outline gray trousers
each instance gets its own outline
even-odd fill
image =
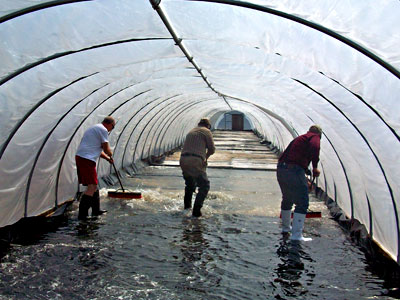
[[[282,194],[281,210],[291,210],[294,204],[295,206],[295,212],[302,214],[306,214],[309,204],[309,198],[307,180],[305,175],[305,171],[301,166],[283,164],[279,163],[277,170],[277,178]]]

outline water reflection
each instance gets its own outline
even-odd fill
[[[207,225],[204,220],[195,218],[184,218],[182,221],[182,236],[180,242],[180,249],[182,256],[179,266],[179,272],[182,277],[182,280],[179,286],[183,290],[187,291],[191,290],[195,290],[202,293],[207,294],[211,284],[216,281],[213,274],[209,272],[210,267],[208,266],[209,258],[208,250],[210,243],[204,236],[208,232]]]
[[[308,289],[302,282],[302,278],[305,274],[310,277],[312,282],[313,274],[305,268],[304,260],[313,261],[309,255],[305,251],[301,242],[297,241],[291,241],[288,234],[283,234],[277,253],[281,261],[275,270],[277,277],[274,281],[280,284],[282,291],[285,296],[297,297],[308,293]],[[312,284],[309,281],[307,285]]]
[[[370,267],[374,270],[366,270],[362,251],[357,251],[333,220],[326,218],[310,223],[308,228],[315,232],[313,242],[300,244],[292,242],[278,232],[279,217],[260,216],[260,208],[264,200],[257,196],[253,198],[247,187],[249,181],[259,184],[250,173],[236,173],[235,192],[229,191],[233,183],[218,169],[219,181],[227,191],[218,191],[207,203],[204,217],[197,219],[182,211],[182,190],[150,190],[144,194],[144,199],[104,201],[104,205],[109,211],[107,215],[81,222],[77,220],[77,209],[57,229],[47,222],[42,225],[40,234],[31,235],[39,226],[29,223],[22,226],[19,235],[24,238],[19,245],[14,245],[0,261],[0,300],[11,299],[169,299],[185,300],[200,299],[307,299],[392,299],[398,295],[398,277],[391,279],[393,283],[388,286],[372,273],[377,267]],[[169,169],[167,174],[176,174],[176,176],[154,176],[154,186],[165,186],[175,182],[180,173]],[[239,192],[240,181],[246,184],[246,191]]]
[[[182,262],[183,270],[184,268],[183,274],[187,274],[190,273],[190,269],[195,268],[195,261],[200,261],[202,256],[204,252],[208,247],[209,243],[203,236],[203,231],[207,231],[206,225],[202,223],[202,219],[192,218],[188,218],[182,220],[183,230],[181,241]]]
[[[97,236],[97,232],[99,228],[99,223],[98,223],[95,218],[83,221],[79,221],[75,228],[77,233],[77,236],[88,238],[96,237]]]

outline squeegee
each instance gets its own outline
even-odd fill
[[[306,216],[306,218],[320,218],[322,217],[322,213],[319,211],[307,211]],[[291,218],[293,218],[293,213],[292,211]],[[280,218],[282,217],[280,214]]]
[[[125,190],[122,184],[118,171],[117,171],[115,166],[114,163],[112,163],[113,167],[119,182],[121,189],[113,190],[109,190],[108,192],[108,196],[112,198],[129,199],[138,199],[142,198],[142,196],[141,192],[137,192],[133,191]]]

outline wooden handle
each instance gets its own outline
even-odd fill
[[[120,179],[119,174],[116,168],[114,163],[112,163],[114,169],[116,174],[122,190],[123,193],[124,191],[124,189],[122,183]]]

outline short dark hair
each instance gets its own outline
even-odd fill
[[[102,123],[107,124],[115,124],[115,120],[112,116],[108,116],[104,118],[102,122]]]
[[[209,120],[210,119],[204,118],[202,118],[198,124],[198,126],[204,126],[210,128],[211,128],[211,124]]]
[[[313,125],[309,128],[309,132],[316,133],[320,135],[322,135],[322,130],[320,126],[315,124]]]

